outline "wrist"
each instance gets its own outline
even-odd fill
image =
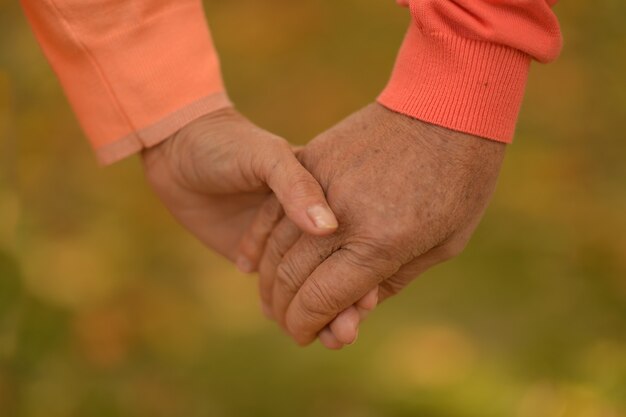
[[[379,103],[371,105],[375,112],[367,114],[367,118],[378,124],[380,128],[390,132],[398,132],[393,135],[399,142],[398,147],[403,146],[415,149],[420,153],[424,152],[431,153],[444,163],[466,168],[471,171],[477,171],[481,166],[485,169],[492,167],[499,168],[507,148],[507,143],[492,140],[433,124],[389,109]]]
[[[144,149],[141,153],[144,171],[149,182],[161,181],[166,174],[182,186],[190,183],[190,179],[196,169],[195,165],[197,158],[198,145],[211,135],[211,132],[220,129],[220,125],[234,122],[242,118],[233,106],[218,109],[193,120],[155,146]]]

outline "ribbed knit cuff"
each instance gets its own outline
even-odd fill
[[[412,24],[402,46],[390,81],[379,97],[378,102],[389,109],[432,124],[490,139],[508,143],[512,141],[516,122],[523,98],[530,62],[529,56],[515,49],[492,43],[462,38],[452,34],[435,33],[423,34],[416,24]]]

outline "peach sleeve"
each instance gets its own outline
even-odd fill
[[[160,142],[192,120],[210,112],[230,105],[222,83],[218,58],[211,39],[201,0],[135,0],[131,1],[109,0],[20,0],[38,41],[59,79],[70,102],[100,161],[104,164],[109,164]]]
[[[409,6],[413,19],[400,51],[389,83],[378,98],[379,103],[394,111],[434,124],[498,141],[511,142],[523,97],[531,59],[544,63],[556,59],[562,47],[562,39],[558,21],[551,8],[557,0],[397,0],[402,6]]]

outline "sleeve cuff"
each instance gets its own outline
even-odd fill
[[[174,112],[155,123],[140,130],[131,133],[119,139],[99,147],[95,148],[96,156],[100,164],[104,166],[112,164],[139,152],[143,149],[155,146],[163,141],[192,121],[200,117],[226,107],[233,106],[225,93],[217,93],[205,97],[190,104]]]
[[[389,109],[432,124],[486,138],[507,143],[512,141],[516,123],[524,94],[531,58],[521,51],[498,44],[464,38],[445,33],[422,33],[418,26],[413,24],[407,33],[389,83],[378,98],[378,102]]]

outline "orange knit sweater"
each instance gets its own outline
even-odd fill
[[[220,74],[219,63],[204,16],[201,0],[142,0],[124,1],[102,0],[20,0],[41,46],[61,82],[70,102],[100,161],[106,165],[158,143],[195,118],[229,105]],[[381,104],[395,111],[432,123],[495,140],[510,142],[521,103],[531,58],[545,63],[556,58],[562,43],[558,22],[551,9],[555,1],[545,0],[399,0],[400,5],[409,7],[413,18],[390,81],[378,99]]]

